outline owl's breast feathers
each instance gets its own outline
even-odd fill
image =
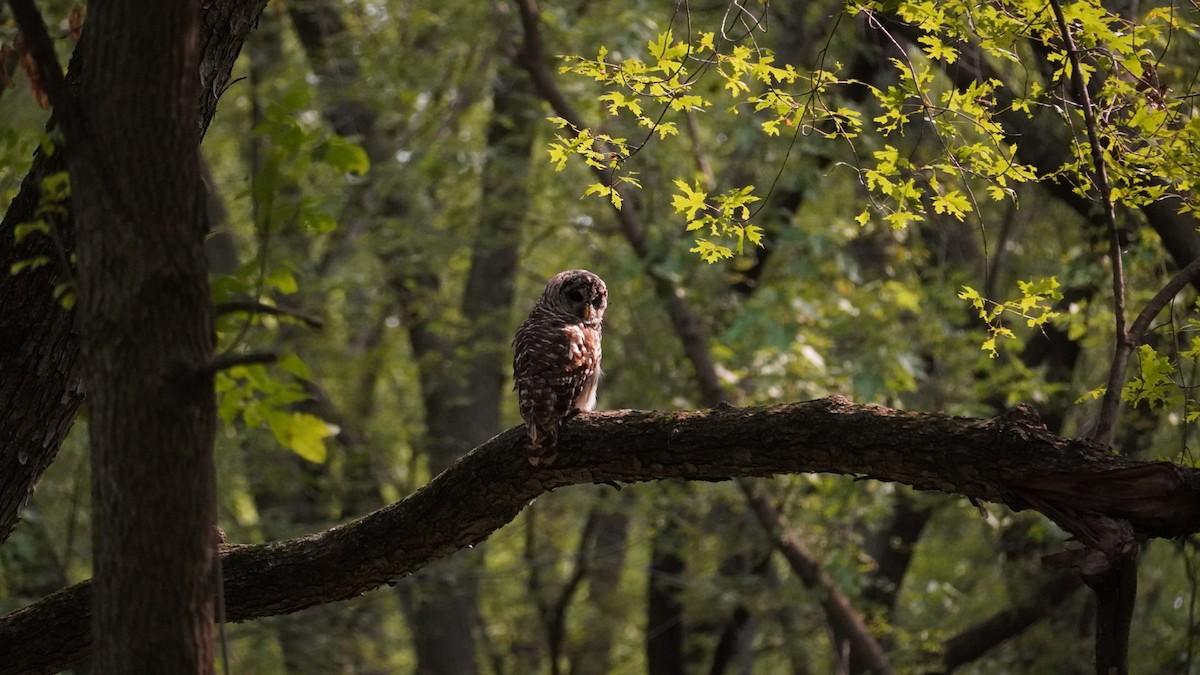
[[[594,408],[600,369],[602,320],[607,304],[607,288],[600,278],[585,270],[568,270],[558,274],[550,280],[526,321],[521,324],[514,340],[514,386],[518,393],[520,412],[525,421],[530,440],[530,462],[535,465],[552,463],[557,452],[557,436],[560,423],[576,409],[589,410]]]
[[[574,372],[580,370],[591,371],[598,367],[601,359],[601,346],[599,329],[591,329],[582,325],[568,325],[563,328],[564,340],[567,352],[565,362],[566,370]]]
[[[560,422],[576,409],[589,410],[593,408],[601,358],[600,331],[576,322],[564,322],[552,327],[550,322],[532,316],[519,329],[515,340],[514,373],[514,387],[518,393],[520,413],[525,422],[530,439],[530,462],[536,464],[550,464],[557,454],[557,437]]]

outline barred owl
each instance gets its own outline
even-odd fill
[[[560,421],[580,411],[589,411],[595,407],[597,386],[600,375],[602,318],[607,305],[607,290],[604,281],[589,271],[577,269],[562,272],[551,278],[527,319],[519,328],[514,339],[514,387],[518,393],[520,411],[530,439],[529,460],[534,466],[552,464],[556,457]]]

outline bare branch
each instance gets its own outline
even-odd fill
[[[877,674],[889,674],[894,672],[885,651],[869,630],[863,618],[853,607],[850,601],[840,590],[832,578],[821,568],[820,563],[800,540],[793,535],[785,518],[766,497],[756,491],[748,481],[739,482],[755,514],[766,531],[772,535],[773,542],[783,555],[793,572],[807,588],[818,588],[819,601],[826,614],[827,622],[850,642],[848,652],[851,664],[843,664],[848,672],[867,672]],[[843,650],[838,645],[834,652],[840,656]]]
[[[323,328],[323,321],[319,318],[301,311],[267,304],[260,302],[246,300],[248,301],[232,301],[218,304],[214,306],[215,313],[219,316],[238,312],[288,317],[298,320],[312,328],[317,329]]]
[[[251,352],[243,354],[230,354],[217,357],[203,370],[203,374],[212,374],[239,366],[275,363],[278,359],[278,355],[271,352]]]
[[[1144,340],[1152,321],[1163,308],[1186,286],[1200,279],[1200,258],[1198,258],[1181,270],[1157,292],[1153,298],[1148,302],[1132,324],[1128,332],[1130,348],[1136,347]]]

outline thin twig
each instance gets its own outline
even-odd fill
[[[256,314],[264,314],[276,316],[282,316],[296,319],[315,329],[323,328],[323,320],[314,316],[297,310],[271,305],[256,301],[248,300],[244,301],[232,301],[218,304],[214,306],[215,313],[219,316],[227,314],[240,312]]]
[[[1114,311],[1115,345],[1114,355],[1098,422],[1092,438],[1106,445],[1111,445],[1120,403],[1120,394],[1134,343],[1126,329],[1125,316],[1125,283],[1119,231],[1116,223],[1115,206],[1112,200],[1097,122],[1083,73],[1081,60],[1059,0],[1049,0],[1071,64],[1071,80],[1084,117],[1094,168],[1094,178],[1105,213],[1106,223],[1109,229]]]
[[[250,352],[252,353],[224,355],[213,360],[201,373],[209,375],[238,366],[275,363],[278,359],[278,355],[271,352]]]

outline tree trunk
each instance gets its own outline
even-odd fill
[[[437,321],[436,293],[438,273],[423,271],[402,258],[394,263],[394,287],[409,314],[409,335],[419,365],[427,435],[425,450],[431,474],[439,473],[476,445],[500,431],[500,404],[508,359],[509,331],[520,228],[529,201],[523,184],[531,154],[536,115],[527,78],[505,59],[499,60],[493,95],[493,117],[487,133],[487,158],[482,177],[481,214],[461,309],[467,325],[461,334],[446,334],[445,323]],[[409,616],[417,653],[418,673],[474,673],[475,634],[478,623],[477,559],[469,554],[437,563],[412,587],[404,585],[397,590]],[[290,7],[290,15],[301,43],[328,96],[324,114],[340,135],[358,136],[377,167],[393,166],[394,143],[378,125],[377,113],[351,89],[362,84],[363,69],[355,58],[340,7],[324,0],[308,0]],[[405,216],[408,206],[403,195],[389,189],[375,218]],[[498,50],[512,54],[508,33],[500,30]]]
[[[647,609],[646,646],[647,674],[652,675],[680,675],[684,674],[686,628],[683,623],[684,615],[681,598],[682,576],[687,566],[679,553],[680,540],[683,536],[678,522],[669,517],[653,538],[647,593]]]
[[[625,511],[629,500],[611,498],[606,491],[599,498],[601,504],[596,514],[593,540],[586,552],[586,565],[590,571],[587,586],[585,610],[587,630],[571,657],[571,675],[608,675],[613,669],[612,645],[618,628],[611,617],[620,615],[618,609],[622,601],[618,593],[628,548],[629,518]],[[604,505],[606,498],[617,503]]]
[[[79,346],[73,312],[63,308],[53,294],[55,287],[68,281],[69,273],[62,261],[74,251],[74,199],[69,199],[46,217],[53,237],[32,235],[16,243],[11,231],[19,224],[36,219],[35,213],[43,200],[42,179],[65,170],[64,153],[39,151],[16,197],[0,223],[0,269],[7,271],[16,262],[44,256],[55,262],[21,274],[0,274],[0,437],[7,439],[0,447],[0,515],[0,542],[9,535],[40,476],[53,460],[83,401],[79,359]],[[201,88],[193,101],[200,111],[199,127],[193,130],[194,143],[207,127],[241,46],[265,5],[265,0],[212,0],[205,6],[199,27]],[[84,74],[84,36],[66,77],[71,84],[103,72],[91,67]]]
[[[529,198],[522,184],[532,153],[535,111],[527,79],[505,59],[498,64],[493,93],[493,111],[487,134],[487,161],[483,169],[481,211],[472,251],[471,266],[461,305],[467,328],[464,336],[456,341],[444,335],[429,335],[431,346],[424,348],[414,341],[414,353],[437,351],[443,356],[436,363],[427,358],[419,359],[428,435],[428,462],[431,475],[442,472],[475,446],[501,431],[500,413],[510,342],[509,329],[514,293],[519,237]],[[430,583],[420,590],[412,618],[421,673],[460,674],[475,672],[474,649],[478,620],[478,560],[465,554],[443,562],[434,571]]]
[[[80,135],[69,133],[66,147],[78,228],[78,292],[84,380],[90,407],[89,435],[92,455],[94,579],[92,601],[94,661],[99,673],[206,673],[212,670],[212,628],[214,620],[215,480],[212,452],[215,424],[215,401],[212,383],[213,339],[211,305],[203,243],[205,224],[198,154],[198,2],[161,4],[150,0],[97,3],[89,14],[84,52],[87,71],[79,90]]]

